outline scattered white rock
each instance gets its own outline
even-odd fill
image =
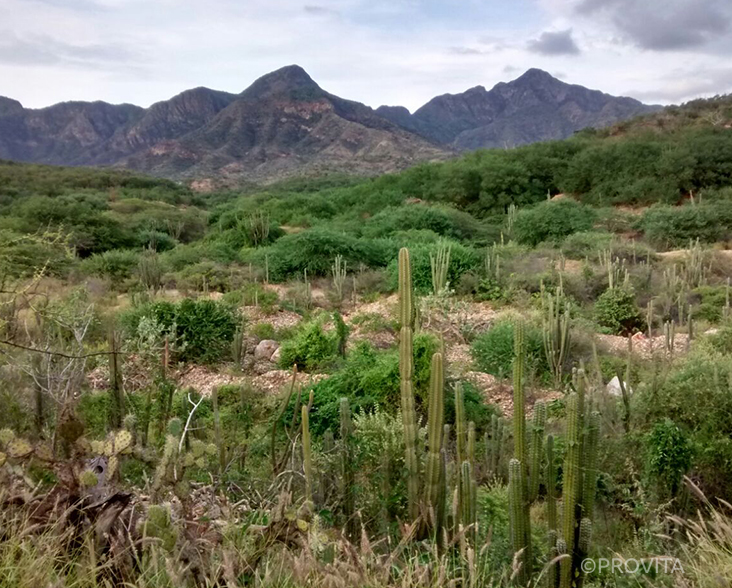
[[[274,352],[270,358],[271,363],[279,364],[281,356],[281,349],[279,346]]]
[[[606,386],[606,390],[610,395],[617,396],[622,396],[621,382],[616,375]],[[631,395],[633,391],[629,385],[625,384],[626,390]]]

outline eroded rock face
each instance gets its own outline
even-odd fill
[[[256,361],[271,361],[273,355],[279,348],[279,344],[277,341],[265,339],[259,342],[255,348],[254,355]]]
[[[27,109],[13,99],[0,97],[0,159],[64,165],[113,165],[177,179],[214,178],[223,185],[244,179],[265,182],[296,175],[336,172],[369,175],[397,171],[423,161],[446,159],[459,151],[481,148],[514,146],[541,140],[565,138],[582,127],[607,125],[656,109],[629,98],[619,98],[563,82],[540,70],[530,70],[514,81],[498,84],[489,91],[480,85],[460,94],[437,96],[411,115],[404,107],[384,107],[374,110],[360,103],[340,98],[320,88],[301,67],[292,65],[263,76],[239,95],[202,88],[192,89],[146,108],[97,102],[67,102],[41,109]]]

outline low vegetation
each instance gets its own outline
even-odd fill
[[[502,151],[486,151],[369,180],[331,177],[201,195],[180,184],[117,172],[0,163],[0,585],[9,587],[336,586],[614,586],[721,587],[732,572],[729,495],[732,485],[732,356],[730,222],[732,147],[728,101],[715,99],[561,141]],[[664,555],[683,567],[649,567],[629,576],[581,566],[584,559],[654,560]]]

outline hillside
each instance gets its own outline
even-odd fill
[[[197,87],[145,109],[136,106],[70,102],[36,110],[23,108],[17,101],[0,97],[0,158],[20,161],[62,165],[98,165],[124,167],[169,178],[213,178],[226,184],[243,180],[269,182],[286,177],[343,172],[368,176],[405,169],[420,162],[446,159],[458,151],[513,146],[544,140],[565,138],[581,128],[605,126],[654,109],[629,98],[618,98],[564,83],[539,70],[530,70],[513,82],[497,84],[490,92],[479,86],[462,94],[439,96],[412,114],[400,107],[371,108],[326,92],[299,66],[289,66],[261,77],[239,95]]]
[[[563,140],[474,153],[370,179],[329,176],[202,194],[178,182],[130,172],[0,161],[0,582],[0,586],[205,586],[425,588],[440,585],[530,588],[563,574],[569,587],[573,573],[585,588],[610,586],[607,571],[581,565],[590,558],[671,562],[629,572],[637,585],[700,588],[719,585],[719,570],[731,569],[732,516],[725,498],[732,490],[732,120],[728,98],[717,98]],[[318,94],[305,77],[270,79],[251,88],[242,103],[288,99],[307,91],[310,101],[326,100],[343,119],[378,125],[361,106]],[[560,561],[555,539],[571,544]]]

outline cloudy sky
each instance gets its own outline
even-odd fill
[[[414,110],[433,96],[513,79],[532,66],[544,69],[565,81],[657,103],[670,103],[732,91],[732,0],[0,0],[0,94],[20,100],[26,107],[42,107],[59,101],[99,99],[115,103],[128,102],[146,106],[192,87],[203,86],[239,93],[259,76],[284,65],[299,63],[327,91],[374,106],[397,103]]]

